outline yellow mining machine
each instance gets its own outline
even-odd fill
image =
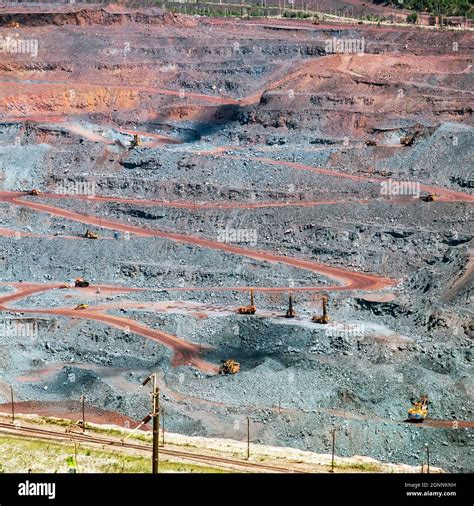
[[[222,364],[219,369],[219,374],[222,374],[229,375],[238,373],[240,370],[240,363],[239,363],[232,359],[230,359],[222,361]]]
[[[28,192],[28,194],[31,196],[39,196],[41,192],[39,192],[41,191],[37,189],[33,189]]]
[[[417,138],[423,134],[423,128],[420,124],[416,124],[411,132],[408,133],[404,136],[400,138],[400,145],[405,146],[412,146],[414,142]]]
[[[137,147],[141,145],[141,141],[137,133],[133,135],[133,139],[131,142],[130,147],[131,149]]]
[[[437,200],[437,195],[433,194],[429,194],[427,195],[419,198],[424,202],[432,202],[436,200]]]
[[[329,323],[330,319],[327,309],[327,305],[328,297],[325,295],[321,297],[322,299],[322,304],[323,314],[320,316],[315,315],[312,317],[312,321],[316,323],[322,324],[326,324]]]
[[[80,304],[78,304],[75,308],[75,310],[83,310],[88,309],[89,305],[84,303]]]
[[[68,288],[79,287],[84,288],[89,286],[89,282],[85,281],[84,278],[78,278],[74,280],[74,283],[67,283],[61,284],[59,288],[64,289]]]
[[[89,282],[85,281],[83,278],[77,278],[76,280],[75,278],[74,286],[77,287],[83,287],[81,288],[87,287],[89,286]]]
[[[238,309],[238,313],[241,314],[255,314],[256,310],[256,306],[254,300],[254,289],[250,289],[250,305],[248,306],[239,307]]]
[[[88,229],[85,234],[84,237],[90,239],[98,239],[98,234],[93,232],[92,232]]]
[[[424,394],[419,401],[412,401],[413,407],[408,410],[408,421],[415,423],[421,423],[426,419],[428,412],[428,403],[429,405],[428,395]]]
[[[289,294],[289,306],[287,311],[285,315],[286,318],[293,318],[296,316],[296,312],[293,306],[293,299],[291,291]]]

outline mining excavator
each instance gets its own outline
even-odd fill
[[[82,278],[78,278],[74,280],[74,283],[65,283],[60,285],[60,288],[63,289],[69,288],[78,287],[84,288],[89,286],[89,282],[86,281]]]
[[[88,309],[89,305],[84,303],[80,304],[78,304],[75,308],[75,310],[83,310]]]
[[[327,304],[328,298],[326,295],[322,296],[322,302],[323,314],[320,316],[315,315],[312,317],[312,321],[316,323],[322,324],[326,324],[329,323],[330,319],[327,309]]]
[[[139,146],[141,145],[141,141],[137,133],[133,135],[133,140],[131,141],[130,148],[134,148]]]
[[[230,359],[222,361],[222,364],[219,369],[219,374],[223,374],[227,375],[234,374],[238,373],[240,370],[240,363],[239,363],[232,359]]]
[[[77,287],[83,287],[81,288],[87,287],[89,286],[89,282],[85,281],[83,278],[77,278],[76,280],[75,278],[74,286]]]
[[[429,194],[427,195],[419,198],[424,202],[432,202],[436,200],[437,200],[437,196],[434,194]]]
[[[37,189],[33,189],[28,192],[28,194],[31,196],[36,196],[40,195],[41,191]]]
[[[293,318],[296,316],[296,312],[293,306],[293,302],[292,293],[289,293],[289,306],[287,311],[285,315],[286,318]]]
[[[91,230],[87,230],[84,236],[85,238],[92,239],[98,239],[98,234],[90,231]]]
[[[428,395],[424,394],[419,401],[412,401],[413,407],[408,410],[408,421],[415,423],[422,423],[427,416],[428,412],[428,406],[429,402],[428,399]]]
[[[250,289],[250,305],[248,306],[239,307],[238,309],[238,313],[241,314],[255,314],[256,310],[256,308],[254,300],[254,289]]]

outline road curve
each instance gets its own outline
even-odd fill
[[[118,231],[125,232],[144,237],[156,237],[216,250],[250,258],[259,261],[266,261],[272,263],[281,263],[305,270],[321,274],[337,281],[342,286],[336,286],[330,290],[377,290],[394,285],[395,281],[391,279],[352,271],[341,267],[331,267],[312,261],[302,259],[287,257],[261,250],[255,250],[190,235],[145,228],[63,209],[53,206],[0,194],[0,201],[6,201],[16,205],[25,207],[85,224]]]

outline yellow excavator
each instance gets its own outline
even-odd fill
[[[134,148],[139,146],[141,145],[141,141],[137,133],[133,135],[133,140],[131,141],[130,148]]]
[[[78,304],[75,308],[75,310],[83,310],[88,309],[89,305],[84,303],[80,304]]]
[[[90,231],[91,230],[87,230],[84,236],[85,238],[90,239],[98,239],[98,234]]]
[[[230,359],[222,361],[222,364],[219,369],[219,374],[222,374],[229,375],[238,373],[240,370],[240,363],[239,363],[232,359]]]
[[[325,295],[321,297],[322,299],[322,304],[323,314],[320,316],[315,315],[312,317],[312,321],[316,323],[322,324],[326,324],[329,323],[330,319],[327,309],[327,305],[328,297]]]
[[[84,288],[89,286],[89,282],[85,281],[84,278],[77,278],[76,280],[75,278],[74,284],[70,283],[65,283],[60,285],[60,288],[63,289],[75,287],[79,287]]]
[[[77,287],[87,287],[89,286],[89,282],[85,281],[84,278],[77,278],[76,280],[75,278],[74,286]]]
[[[437,200],[437,195],[433,194],[428,194],[428,195],[420,197],[420,199],[424,202],[432,202],[436,200]]]
[[[285,315],[286,318],[293,318],[296,316],[296,312],[293,306],[293,301],[292,294],[290,291],[289,296],[289,306],[287,311]]]
[[[238,313],[241,314],[255,314],[256,310],[256,306],[254,300],[254,289],[250,289],[250,305],[248,306],[243,306],[238,308]]]
[[[428,395],[424,394],[419,401],[412,401],[413,407],[408,410],[408,421],[414,423],[422,423],[427,416],[428,412],[428,403],[429,405]]]

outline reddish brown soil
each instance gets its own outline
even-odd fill
[[[15,413],[22,414],[33,414],[41,416],[45,416],[61,418],[72,420],[82,420],[82,406],[81,402],[75,401],[27,401],[23,402],[14,402]],[[128,417],[115,412],[105,410],[86,404],[85,414],[86,416],[86,422],[108,425],[107,424],[130,428],[136,428],[140,423]],[[11,403],[0,404],[0,412],[9,415],[11,412]],[[149,430],[148,426],[144,426],[141,430]]]

